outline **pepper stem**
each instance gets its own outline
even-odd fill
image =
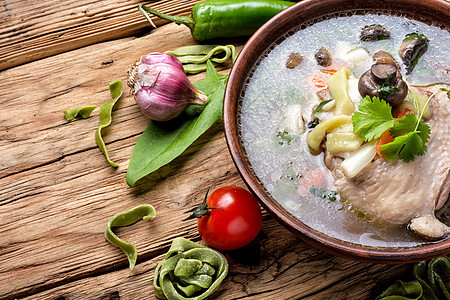
[[[173,16],[162,13],[155,10],[144,5],[140,4],[138,6],[139,11],[147,18],[152,25],[156,27],[145,12],[148,12],[161,18],[167,20],[174,22],[177,24],[181,24],[186,26],[190,28],[191,32],[192,31],[194,30],[195,22],[192,17],[192,15],[186,16]]]
[[[152,21],[150,17],[144,9],[143,9],[141,4],[139,4],[138,7],[138,9],[148,21],[154,28],[157,28],[153,21]]]
[[[196,218],[202,218],[202,217],[210,214],[210,210],[213,209],[224,209],[221,207],[208,207],[207,204],[207,199],[209,191],[209,188],[202,203],[197,207],[192,208],[194,209],[189,210],[186,212],[184,213],[192,213],[188,217],[182,220],[183,221],[184,221]]]

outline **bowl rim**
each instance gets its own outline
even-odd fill
[[[360,261],[376,263],[410,263],[450,254],[450,238],[440,241],[412,247],[388,248],[364,246],[340,240],[317,231],[311,228],[290,214],[277,202],[270,197],[251,168],[239,140],[238,109],[239,100],[246,78],[260,58],[269,47],[281,39],[279,33],[286,33],[296,28],[307,21],[334,14],[356,11],[370,11],[399,13],[425,23],[438,22],[450,29],[450,2],[443,0],[359,0],[303,0],[280,13],[266,23],[253,35],[249,39],[240,52],[230,72],[225,91],[223,117],[225,136],[228,148],[234,163],[244,182],[270,215],[295,235],[304,241],[320,249],[339,256]]]

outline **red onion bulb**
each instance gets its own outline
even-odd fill
[[[132,89],[133,94],[138,105],[145,116],[152,120],[161,121],[166,121],[174,118],[180,114],[190,104],[205,105],[208,99],[205,93],[199,90],[193,86],[185,74],[182,64],[175,56],[164,53],[154,52],[141,57],[135,64],[131,66],[128,72],[128,84]]]

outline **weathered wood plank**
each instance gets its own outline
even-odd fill
[[[396,280],[404,272],[410,269],[410,266],[391,266],[360,263],[336,257],[314,249],[289,234],[272,219],[265,218],[262,231],[248,254],[243,251],[225,252],[230,265],[229,274],[218,291],[214,295],[212,299],[342,299],[368,299],[373,298],[374,289],[381,287],[380,283],[386,280]],[[155,299],[152,284],[156,265],[163,259],[163,254],[150,259],[141,261],[132,272],[124,266],[112,272],[67,283],[25,298],[26,299],[44,299],[62,297],[66,299],[137,299],[147,298]],[[250,252],[253,257],[250,262],[244,259]]]
[[[182,15],[187,15],[194,4],[201,0],[191,0],[185,1],[177,0],[144,2],[137,0],[122,1],[118,0],[101,1],[93,0],[78,1],[74,0],[66,0],[62,2],[57,0],[49,0],[45,1],[39,0],[3,0],[0,9],[0,70],[1,70],[89,45],[136,35],[152,29],[149,24],[136,8],[139,3],[149,4],[154,8],[169,14]],[[157,26],[168,22],[155,17],[151,17]]]
[[[119,295],[126,300],[153,297],[152,282],[154,269],[173,239],[179,235],[199,241],[195,222],[182,222],[183,212],[202,200],[207,187],[234,184],[243,185],[228,153],[220,123],[213,127],[180,157],[147,178],[132,190],[125,184],[125,174],[134,144],[148,123],[127,92],[119,102],[113,116],[113,124],[104,132],[111,158],[120,164],[116,170],[109,166],[95,144],[93,134],[98,125],[98,108],[90,119],[66,122],[61,111],[68,108],[109,101],[108,83],[117,79],[125,80],[127,67],[140,56],[151,51],[163,51],[194,43],[188,29],[171,24],[157,29],[149,35],[137,39],[129,38],[96,44],[29,63],[0,72],[0,185],[0,298],[46,299],[62,296],[72,299],[81,299]],[[253,264],[245,263],[243,252],[226,253],[231,263],[230,274],[216,296],[221,299],[247,298],[251,299],[272,298],[289,299],[368,298],[379,283],[402,274],[409,266],[389,266],[364,264],[332,256],[303,243],[266,215],[263,225],[263,229],[251,254]],[[134,271],[129,271],[125,255],[105,241],[103,234],[108,219],[114,214],[144,203],[155,205],[158,215],[156,219],[117,230],[122,238],[135,244],[139,252],[138,263]],[[200,80],[204,74],[191,77],[192,81]]]
[[[118,249],[113,248],[102,238],[107,219],[116,213],[146,202],[153,204],[162,215],[172,215],[173,219],[163,219],[157,229],[152,228],[156,243],[149,245],[146,240],[141,246],[143,256],[153,255],[162,246],[167,246],[171,239],[180,235],[193,237],[195,223],[181,223],[185,208],[202,199],[205,187],[215,184],[240,182],[227,151],[221,127],[214,127],[180,158],[148,179],[146,183],[130,190],[125,182],[125,172],[135,142],[148,123],[139,110],[131,96],[127,94],[119,102],[113,116],[113,123],[104,133],[112,159],[119,161],[119,169],[114,169],[109,166],[96,146],[93,135],[98,123],[98,116],[95,112],[90,119],[66,122],[61,111],[67,108],[109,101],[108,83],[116,79],[125,80],[127,66],[140,56],[151,51],[164,51],[194,42],[185,28],[170,24],[139,40],[130,38],[92,46],[51,57],[1,72],[2,79],[0,127],[0,184],[2,191],[0,198],[0,254],[2,258],[0,269],[0,298],[10,295],[21,295],[100,272],[113,266],[118,257],[124,258]],[[195,82],[205,75],[201,74],[191,78]],[[166,177],[178,173],[172,180]],[[177,207],[176,215],[170,212]],[[105,61],[109,62],[106,66],[101,63]],[[19,269],[16,262],[21,261]]]
[[[117,212],[126,210],[143,203],[149,203],[155,206],[159,216],[154,220],[137,224],[121,234],[122,239],[134,241],[142,257],[158,255],[161,248],[167,248],[171,240],[177,236],[193,237],[196,233],[195,222],[180,222],[184,215],[184,211],[200,201],[206,191],[206,187],[217,184],[229,184],[240,182],[227,154],[220,128],[216,128],[207,135],[185,155],[147,180],[146,185],[132,190],[125,185],[125,169],[114,170],[101,159],[95,159],[94,149],[72,155],[61,161],[8,177],[9,182],[1,180],[0,185],[5,188],[5,194],[17,198],[2,207],[0,214],[0,240],[2,261],[0,271],[0,298],[10,295],[20,295],[99,273],[118,267],[127,267],[126,259],[120,250],[108,244],[102,236],[108,219]],[[129,139],[124,143],[114,142],[120,147],[111,153],[121,157],[129,157],[132,146]],[[19,261],[21,268],[16,268]]]
[[[121,124],[120,130],[105,129],[105,133],[114,132],[114,137],[106,135],[106,141],[134,136],[142,132],[148,124],[148,120],[141,114],[126,86],[126,73],[129,65],[142,55],[154,51],[165,51],[196,42],[190,37],[188,29],[169,23],[156,32],[140,39],[130,38],[91,46],[75,51],[54,56],[15,68],[0,72],[1,81],[0,86],[0,147],[2,154],[0,161],[0,178],[24,169],[30,169],[40,165],[59,160],[66,156],[84,149],[96,147],[92,134],[98,126],[98,108],[94,111],[92,119],[70,122],[65,120],[61,110],[86,105],[97,105],[112,100],[107,87],[109,82],[120,79],[125,83],[125,96],[119,101],[117,110],[114,114],[114,123]],[[192,77],[193,82],[199,80],[202,75]]]

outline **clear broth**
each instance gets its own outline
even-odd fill
[[[320,47],[325,46],[337,60],[332,63],[339,63],[339,58],[347,51],[363,46],[371,55],[380,50],[388,51],[399,63],[398,49],[406,34],[416,32],[424,34],[430,41],[427,52],[423,55],[411,74],[406,77],[404,68],[401,73],[411,85],[424,85],[439,82],[450,83],[450,33],[446,30],[402,17],[390,15],[368,14],[336,17],[315,23],[311,26],[302,26],[300,30],[288,36],[279,44],[275,46],[262,58],[253,71],[243,97],[240,117],[242,142],[253,170],[271,196],[290,213],[307,225],[315,230],[344,241],[375,247],[411,247],[427,242],[408,230],[405,225],[395,225],[373,219],[358,212],[351,205],[339,199],[332,201],[315,196],[304,187],[315,182],[330,190],[335,190],[331,173],[324,165],[323,154],[315,156],[311,155],[306,142],[306,132],[298,135],[283,131],[289,111],[301,105],[301,111],[307,124],[311,119],[311,113],[318,100],[315,95],[318,90],[308,82],[308,76],[320,68],[314,59],[314,55]],[[373,24],[380,24],[391,32],[391,38],[374,42],[360,42],[359,37],[362,27]],[[288,70],[285,65],[287,59],[292,52],[300,53],[304,59],[299,67]],[[373,64],[371,60],[353,64],[349,67],[357,78]],[[447,207],[438,214],[449,226],[449,209]]]

